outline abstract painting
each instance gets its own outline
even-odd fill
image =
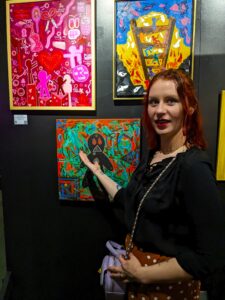
[[[56,123],[57,145],[58,179],[59,200],[84,201],[93,201],[93,198],[88,187],[87,174],[87,167],[81,161],[79,157],[79,152],[82,148],[92,162],[98,161],[102,171],[106,174],[121,186],[126,186],[139,161],[140,149],[140,119],[57,119]]]
[[[220,109],[220,116],[219,129],[218,142],[217,159],[216,178],[219,181],[224,181],[225,179],[225,135],[225,90],[223,90],[222,93]]]
[[[171,68],[181,68],[189,74],[193,74],[193,53],[194,31],[194,18],[195,4],[194,0],[161,0],[157,1],[151,0],[127,1],[115,0],[114,24],[113,69],[113,96],[114,100],[127,99],[142,99],[151,78],[156,74],[163,70]]]
[[[17,110],[95,110],[95,55],[94,34],[95,24],[94,20],[95,0],[57,0],[47,1],[10,0],[6,1],[7,13],[8,59],[9,88],[10,96],[10,109]]]

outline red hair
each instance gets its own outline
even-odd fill
[[[147,132],[148,141],[150,148],[155,149],[159,148],[159,144],[160,142],[159,137],[152,126],[151,122],[148,115],[148,103],[149,93],[153,84],[159,80],[170,80],[175,82],[178,94],[182,104],[184,113],[183,128],[183,133],[186,138],[185,143],[186,146],[191,145],[203,149],[206,147],[206,143],[205,139],[203,135],[202,122],[202,117],[200,112],[199,107],[198,101],[195,92],[194,85],[192,79],[185,74],[182,70],[178,69],[170,69],[161,72],[155,75],[150,82],[147,91],[144,103],[144,107],[143,122],[145,128]]]

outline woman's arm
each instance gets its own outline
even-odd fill
[[[167,261],[162,262],[149,266],[142,266],[136,257],[131,253],[130,255],[130,259],[126,260],[122,257],[120,257],[121,267],[116,267],[112,266],[108,268],[111,273],[111,276],[114,278],[120,279],[124,281],[135,281],[144,284],[149,284],[167,282],[173,282],[181,280],[189,280],[193,277],[183,269],[181,267],[177,262],[176,258],[172,258]]]
[[[184,251],[179,251],[176,256],[176,258],[181,267],[196,278],[203,280],[219,270],[225,263],[225,217],[223,204],[219,194],[213,174],[211,166],[207,160],[203,158],[190,160],[184,165],[181,174],[181,178],[179,191],[182,208],[186,213],[186,218],[188,222],[192,239],[192,247]]]
[[[142,267],[142,271],[140,274],[140,279],[142,283],[146,283],[146,284],[150,283],[165,282],[172,282],[182,280],[189,280],[193,278],[190,274],[185,271],[178,263],[176,259],[177,258],[172,258],[167,261],[162,262],[148,267]]]
[[[93,163],[89,160],[86,154],[81,150],[79,153],[79,155],[82,161],[92,172],[99,180],[103,186],[106,190],[109,195],[110,201],[113,201],[114,196],[121,187],[114,181],[105,174],[104,174],[99,165],[97,162]]]

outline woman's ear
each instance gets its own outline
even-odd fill
[[[188,115],[192,115],[194,113],[195,109],[194,107],[189,107],[188,111]]]

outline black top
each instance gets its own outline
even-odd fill
[[[142,206],[135,233],[134,242],[145,250],[176,258],[181,267],[196,278],[201,279],[206,277],[214,272],[225,263],[225,219],[222,202],[219,196],[214,177],[212,167],[205,152],[194,147],[184,152],[178,154],[175,160],[163,175],[150,193],[146,198]],[[123,210],[125,223],[129,233],[133,224],[137,208],[141,198],[150,185],[172,158],[167,158],[149,168],[149,163],[153,156],[154,152],[150,151],[148,157],[142,160],[135,171],[127,187],[119,190],[115,196],[114,201],[115,208]]]

